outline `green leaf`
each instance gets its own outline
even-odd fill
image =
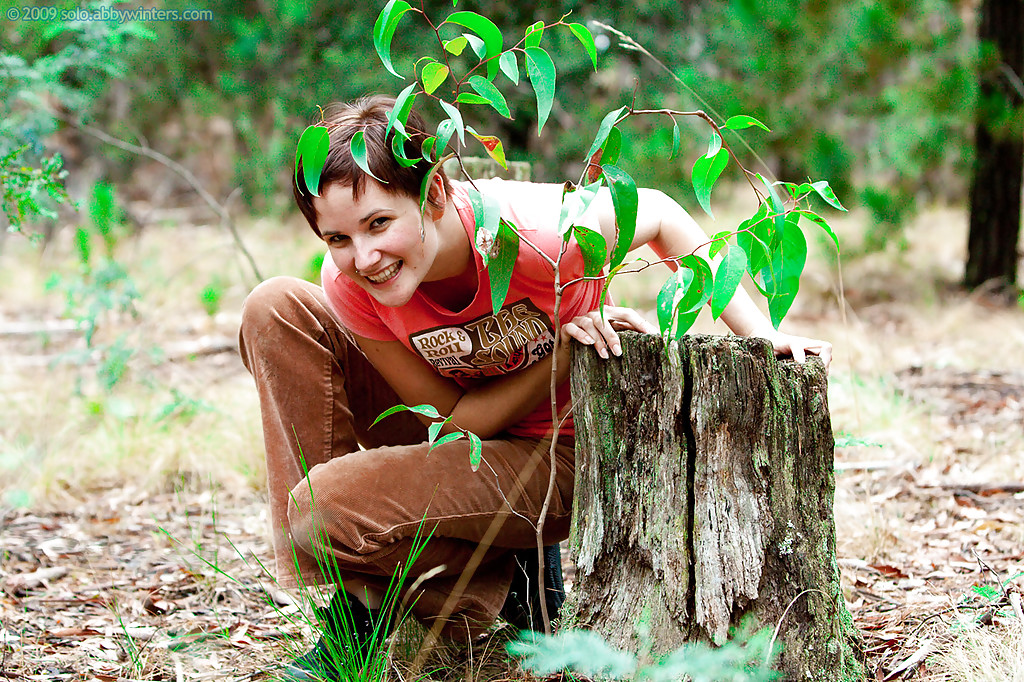
[[[427,201],[431,184],[444,163],[455,154],[450,154],[446,156],[443,156],[436,162],[432,165],[430,171],[421,179],[419,202],[419,209],[421,216],[425,213]],[[421,221],[421,230],[422,228],[422,219]]]
[[[387,409],[378,416],[371,425],[372,427],[385,418],[399,412],[406,411],[410,411],[432,419],[438,419],[442,418],[440,414],[431,404],[423,404],[412,406],[407,406],[403,404],[399,404]]]
[[[793,199],[798,199],[801,194],[812,190],[809,183],[805,183],[801,185],[797,185],[794,183],[783,181],[777,181],[776,185],[784,188]]]
[[[505,154],[501,140],[495,136],[483,135],[479,134],[471,128],[467,127],[467,131],[471,133],[484,147],[490,157],[495,161],[503,168],[507,169],[507,163]]]
[[[684,294],[680,296],[677,304],[680,314],[698,313],[710,299],[712,294],[711,284],[713,277],[710,265],[702,258],[693,254],[682,257],[679,261],[680,267],[692,270],[694,277],[692,282]]]
[[[469,77],[468,84],[491,105],[493,109],[503,116],[511,119],[510,111],[507,103],[503,95],[494,84],[482,76],[474,75]]]
[[[510,50],[503,53],[499,59],[499,66],[501,70],[514,84],[518,85],[519,81],[519,71],[517,58],[514,52]]]
[[[406,168],[411,167],[419,163],[419,159],[411,159],[405,156],[405,140],[399,135],[393,135],[391,144],[393,157],[399,165]]]
[[[479,95],[473,93],[463,92],[458,95],[455,100],[456,103],[461,103],[475,105],[488,105],[491,103],[487,99]]]
[[[474,433],[470,431],[465,431],[466,434],[470,442],[470,462],[473,471],[477,471],[480,465],[482,458],[482,446],[481,439]]]
[[[773,184],[768,182],[760,173],[754,175],[764,184],[767,189],[771,209],[773,213],[772,220],[777,231],[781,234],[786,216],[785,207]]]
[[[620,131],[617,127],[613,127],[609,133],[607,142],[605,144],[601,160],[606,164],[615,164],[620,156],[622,136]]]
[[[595,42],[591,32],[584,24],[577,23],[568,24],[570,30],[577,38],[581,43],[592,61],[595,71],[597,70],[597,54]]]
[[[803,210],[797,210],[799,214],[804,216],[823,229],[832,239],[838,252],[840,247],[838,237],[826,220],[819,215],[811,211]]]
[[[455,123],[450,119],[445,119],[438,125],[434,150],[435,155],[440,156],[444,154],[449,142],[455,131]]]
[[[812,183],[810,185],[828,204],[841,211],[846,211],[834,193],[827,181],[819,181]]]
[[[673,119],[672,145],[670,155],[670,160],[675,158],[679,151],[681,143],[681,137],[678,122]]]
[[[442,108],[448,115],[458,136],[460,142],[464,147],[465,143],[465,127],[461,113],[458,108],[443,100],[438,100]]]
[[[467,40],[471,48],[478,58],[478,59],[483,60],[487,53],[486,45],[482,39],[472,34],[463,34]]]
[[[612,280],[626,264],[622,263],[617,266],[610,269],[608,275],[605,279],[599,301],[599,309],[601,309],[603,319],[603,309],[609,287]]]
[[[428,442],[433,444],[437,437],[441,429],[450,418],[448,419],[431,423],[428,427]]]
[[[690,286],[694,276],[693,271],[688,268],[679,268],[664,283],[657,297],[657,312],[659,325],[662,335],[666,336],[670,334],[680,298]]]
[[[409,3],[404,0],[390,0],[381,12],[376,21],[373,31],[373,39],[375,50],[387,70],[398,78],[404,78],[395,69],[391,62],[390,47],[398,23],[403,14],[412,9]]]
[[[434,159],[433,155],[434,147],[437,141],[437,136],[432,136],[424,139],[421,145],[421,154],[423,159],[429,162],[433,162]]]
[[[319,183],[323,168],[330,148],[329,133],[325,126],[316,125],[307,127],[303,132],[297,146],[295,166],[296,184],[298,184],[297,176],[300,162],[303,170],[303,180],[307,190],[314,196],[319,196]]]
[[[746,254],[743,250],[737,246],[731,247],[720,263],[714,281],[711,302],[711,307],[713,319],[718,319],[733,297],[748,265]]]
[[[401,125],[402,131],[418,95],[413,92],[417,86],[416,83],[412,83],[401,91],[396,98],[393,108],[389,111],[387,126],[385,132],[385,140],[397,123]]]
[[[714,218],[710,204],[710,198],[714,185],[727,165],[729,158],[728,150],[721,149],[712,156],[705,155],[698,158],[693,167],[692,174],[692,181],[697,199],[702,208],[710,217]]]
[[[544,21],[538,21],[527,27],[525,31],[524,43],[524,47],[539,47],[544,31]]]
[[[387,184],[387,182],[377,177],[370,169],[368,165],[366,145],[364,131],[360,130],[355,133],[350,141],[350,152],[354,161],[362,171],[382,184]]]
[[[457,56],[461,55],[468,43],[466,36],[459,36],[453,39],[443,42],[443,46],[446,51]]]
[[[724,230],[716,233],[710,238],[709,255],[713,259],[727,244],[727,240],[732,233],[728,230]]]
[[[638,203],[638,192],[635,182],[627,173],[616,166],[608,164],[602,166],[612,198],[616,225],[616,238],[614,248],[609,262],[612,269],[624,260],[632,245],[636,230]]]
[[[699,310],[687,313],[681,313],[677,316],[676,323],[676,330],[675,337],[677,340],[681,340],[693,325],[699,315]]]
[[[500,216],[500,204],[493,196],[481,194],[476,188],[469,186],[467,190],[474,216],[474,247],[481,255],[484,265],[488,267],[491,257],[492,247],[498,236]]]
[[[716,131],[712,130],[708,150],[704,156],[713,157],[722,147],[722,138]]]
[[[722,127],[726,129],[735,130],[739,130],[754,126],[759,127],[766,131],[771,131],[766,125],[755,118],[747,115],[736,115],[729,118]]]
[[[785,217],[782,236],[777,245],[770,253],[768,264],[761,269],[760,274],[763,285],[763,290],[768,298],[769,312],[773,326],[777,329],[796,297],[807,254],[806,240],[798,224],[799,214],[793,213]]]
[[[525,47],[528,74],[537,98],[538,129],[539,136],[552,108],[555,91],[556,73],[554,64],[547,52],[539,47]]]
[[[428,452],[447,443],[461,439],[465,435],[461,432],[452,432],[439,437],[431,446],[428,450]]]
[[[600,275],[607,259],[607,244],[604,236],[600,233],[582,226],[573,226],[573,233],[582,253],[584,261],[584,277],[594,277]]]
[[[628,108],[624,106],[605,115],[600,124],[594,140],[586,156],[587,160],[591,159],[598,150],[603,147],[621,114]]]
[[[482,59],[487,53],[487,47],[485,43],[477,37],[470,33],[464,33],[463,35],[471,48],[478,59]]]
[[[760,203],[757,212],[749,219],[740,224],[737,230],[737,243],[746,253],[749,265],[749,271],[753,277],[757,273],[767,264],[769,257],[769,246],[771,238],[768,222],[768,208],[766,204]]]
[[[489,19],[474,12],[466,11],[454,12],[447,17],[443,23],[449,23],[462,26],[474,32],[483,40],[485,47],[485,54],[480,58],[490,60],[487,64],[487,78],[493,78],[498,69],[498,56],[502,53],[503,37],[497,26]]]
[[[423,67],[421,74],[424,90],[426,94],[432,94],[447,78],[450,72],[449,68],[445,65],[435,61],[431,61]]]
[[[491,291],[492,303],[492,312],[496,315],[501,308],[507,295],[515,264],[518,257],[520,242],[519,235],[507,221],[501,219],[499,223],[499,229],[497,234],[498,248],[496,256],[492,258],[487,268]]]
[[[558,235],[566,239],[575,223],[586,211],[596,197],[601,186],[601,180],[589,185],[578,187],[570,191],[563,192],[558,228]]]

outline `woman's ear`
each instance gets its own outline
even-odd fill
[[[438,173],[432,179],[430,188],[428,192],[426,206],[430,213],[430,218],[435,221],[439,220],[443,215],[445,211],[447,203],[447,195],[442,177]]]

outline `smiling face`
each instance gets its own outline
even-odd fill
[[[439,234],[433,219],[436,213],[428,208],[423,218],[423,231],[421,239],[421,221],[418,203],[414,198],[401,194],[390,194],[376,181],[367,180],[358,198],[354,197],[352,187],[335,183],[326,187],[321,196],[313,200],[322,237],[329,247],[331,257],[338,269],[385,306],[395,307],[407,304],[421,282],[437,279],[434,272],[439,250]]]

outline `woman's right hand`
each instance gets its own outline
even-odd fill
[[[649,322],[635,310],[629,308],[605,305],[603,317],[600,311],[593,311],[577,317],[562,326],[561,331],[562,343],[566,348],[570,339],[574,339],[586,345],[593,345],[600,357],[607,359],[610,355],[621,356],[622,350],[617,331],[630,330],[646,333],[658,333],[657,327]]]

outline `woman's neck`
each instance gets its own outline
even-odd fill
[[[454,203],[449,197],[443,215],[435,223],[438,239],[438,250],[430,279],[422,282],[420,287],[427,296],[450,310],[461,310],[470,304],[476,295],[479,285],[475,261],[469,236]]]

